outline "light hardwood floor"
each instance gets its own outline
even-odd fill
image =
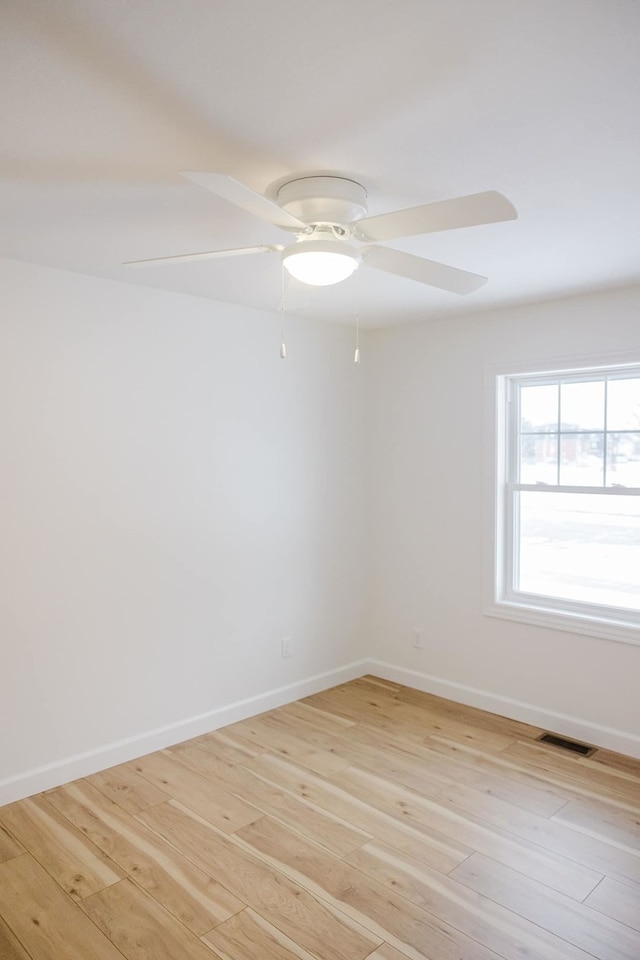
[[[0,809],[0,960],[147,960],[420,960],[640,960],[640,762],[600,750],[587,759],[535,742],[540,730],[368,677]]]

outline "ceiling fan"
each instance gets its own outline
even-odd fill
[[[361,264],[460,295],[476,291],[488,281],[486,277],[377,244],[382,241],[470,226],[501,222],[517,218],[517,211],[507,198],[495,191],[483,192],[374,216],[367,217],[367,194],[363,186],[353,180],[337,176],[311,176],[292,179],[279,188],[276,203],[229,176],[217,173],[184,172],[182,176],[274,226],[293,234],[296,239],[288,244],[267,244],[126,262],[125,266],[145,266],[267,253],[279,253],[285,268],[293,277],[305,283],[321,286],[338,283],[351,275]]]

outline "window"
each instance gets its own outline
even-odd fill
[[[500,431],[495,599],[504,616],[517,611],[520,618],[621,639],[640,641],[640,365],[551,373],[541,373],[498,377],[502,423]]]

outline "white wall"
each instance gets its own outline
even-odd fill
[[[640,756],[640,648],[488,618],[482,614],[484,424],[482,402],[486,370],[498,364],[640,347],[640,289],[371,333],[364,339],[362,368],[352,364],[353,331],[332,325],[289,321],[287,362],[278,359],[279,321],[268,314],[8,261],[0,261],[0,804],[371,670],[408,683]],[[295,656],[281,660],[280,639],[291,635]],[[424,650],[411,648],[414,626],[425,628]]]
[[[361,643],[361,370],[353,365],[353,332],[337,326],[289,321],[288,360],[279,360],[279,320],[264,313],[2,260],[0,344],[0,802],[135,755],[360,673]],[[279,644],[284,635],[292,637],[293,657],[282,661]]]
[[[490,618],[483,615],[483,531],[487,500],[483,499],[483,465],[488,440],[483,419],[484,376],[497,364],[573,356],[640,348],[640,287],[461,319],[449,319],[371,333],[366,349],[369,496],[367,506],[369,576],[366,605],[371,657],[379,661],[378,672],[437,693],[640,756],[640,647]],[[413,627],[425,628],[424,650],[412,649]]]

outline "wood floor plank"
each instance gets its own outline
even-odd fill
[[[367,960],[407,960],[407,954],[401,952],[387,943],[383,943],[381,946],[371,953]]]
[[[304,835],[327,847],[333,853],[342,856],[356,849],[371,838],[371,834],[356,828],[347,822],[296,797],[252,774],[250,770],[236,766],[222,765],[198,744],[184,744],[181,751],[175,750],[172,755],[203,776],[213,779],[234,795],[245,799],[263,813],[285,821]]]
[[[626,850],[619,849],[599,839],[579,833],[560,823],[536,816],[497,799],[484,797],[474,805],[474,797],[462,788],[444,795],[439,789],[423,788],[423,793],[392,784],[366,771],[352,767],[333,778],[336,783],[358,785],[369,790],[377,789],[395,800],[397,807],[425,822],[445,810],[467,821],[486,826],[494,833],[505,832],[537,846],[551,854],[559,854],[598,873],[640,885],[640,858]]]
[[[311,802],[319,808],[329,811],[338,818],[358,827],[364,832],[401,850],[413,852],[433,868],[446,873],[472,853],[474,848],[451,836],[445,836],[420,825],[418,829],[372,806],[364,799],[357,797],[334,785],[277,757],[265,756],[252,762],[250,769],[266,781],[281,785],[287,792]],[[599,877],[595,877],[588,889],[592,889]]]
[[[0,916],[0,957],[3,960],[31,960],[25,949],[14,934]]]
[[[350,762],[377,772],[383,762],[385,769],[394,780],[421,789],[425,777],[432,784],[437,781],[447,790],[459,784],[546,817],[553,815],[567,802],[568,796],[556,793],[544,785],[538,785],[529,777],[520,777],[512,772],[508,774],[485,760],[484,764],[479,763],[477,758],[491,756],[477,750],[470,754],[465,754],[455,746],[448,749],[432,743],[431,738],[424,744],[416,744],[388,731],[378,731],[363,724],[356,724],[336,742],[335,751]]]
[[[403,706],[399,701],[382,689],[368,690],[363,688],[358,680],[351,683],[340,685],[305,698],[300,702],[335,716],[356,723],[365,721],[383,728],[389,725],[389,720],[400,723],[404,720],[406,726],[407,713],[403,711]]]
[[[245,740],[256,744],[271,753],[276,753],[322,775],[329,775],[344,768],[349,763],[326,749],[310,749],[309,744],[299,740],[288,732],[260,718],[254,718],[232,725],[226,729],[230,736],[236,734]]]
[[[640,813],[640,791],[637,779],[623,774],[618,771],[599,764],[590,758],[575,756],[557,748],[536,743],[518,741],[504,750],[505,756],[513,757],[525,762],[533,768],[553,773],[557,777],[563,778],[569,786],[577,781],[583,788],[587,787],[594,796],[601,796],[610,801],[616,799]]]
[[[199,815],[208,820],[218,828],[230,833],[260,817],[262,813],[254,807],[181,764],[172,755],[165,751],[160,751],[132,762],[133,768],[153,784],[188,806]]]
[[[321,960],[362,960],[380,943],[380,939],[347,922],[346,918],[276,871],[240,847],[233,838],[217,830],[211,823],[171,801],[139,814],[140,818],[189,857],[204,870],[214,870],[221,882],[239,898],[251,903],[253,909],[289,937]]]
[[[0,808],[0,819],[69,895],[75,899],[81,899],[122,879],[124,874],[114,862],[78,829],[64,817],[42,796],[37,796]]]
[[[429,747],[446,755],[451,752],[461,756],[472,758],[474,763],[483,764],[490,768],[502,770],[504,776],[510,779],[540,787],[547,784],[551,792],[567,801],[585,798],[591,800],[598,800],[625,810],[631,809],[627,800],[613,796],[606,790],[594,790],[586,777],[567,776],[567,772],[560,763],[558,771],[539,764],[534,766],[525,759],[521,760],[508,751],[489,754],[478,750],[470,746],[437,735],[429,738]]]
[[[169,794],[152,784],[133,769],[130,764],[123,764],[92,775],[85,779],[129,813],[133,815],[158,803],[164,802],[170,798]]]
[[[600,748],[596,752],[590,759],[590,766],[596,769],[602,769],[607,771],[611,774],[616,774],[629,780],[634,780],[640,784],[640,759],[629,757]]]
[[[412,703],[441,717],[455,720],[465,726],[500,733],[510,739],[535,740],[544,730],[525,723],[497,715],[472,706],[465,705],[430,694],[426,695],[421,691],[407,686],[399,686],[395,696],[403,702]]]
[[[518,794],[519,804],[504,800],[492,791],[480,789],[480,784],[470,787],[441,773],[444,768],[436,763],[418,764],[394,758],[384,763],[385,779],[416,794],[441,807],[455,810],[463,815],[470,815],[491,825],[531,824],[546,821],[526,808],[526,796]],[[365,777],[369,774],[378,776],[382,764],[375,765],[376,751],[370,749],[366,755],[359,751],[354,751],[352,766],[331,778],[341,784],[352,775]],[[548,811],[547,816],[559,808],[555,803],[553,809]],[[533,786],[532,790],[534,806],[536,791]]]
[[[640,956],[640,933],[567,897],[563,897],[540,884],[479,854],[474,855],[450,873],[452,878],[502,905],[512,912],[541,925],[558,936],[604,960],[637,960]]]
[[[640,852],[640,820],[638,814],[619,809],[601,801],[586,801],[576,800],[568,803],[554,815],[553,819],[587,835],[601,839],[618,847],[633,852]]]
[[[333,778],[337,786],[395,818],[410,824],[417,830],[436,830],[439,834],[464,844],[469,848],[480,851],[504,864],[521,870],[531,877],[540,880],[555,889],[581,901],[596,886],[604,874],[558,854],[549,848],[545,849],[526,839],[512,835],[508,830],[487,824],[420,796],[414,792],[375,777],[369,773],[351,768],[337,781]]]
[[[406,737],[422,742],[429,734],[447,732],[453,737],[469,743],[481,745],[486,749],[500,751],[513,744],[516,739],[514,735],[477,726],[450,716],[445,716],[427,707],[404,702],[379,690],[366,689],[358,680],[312,696],[301,701],[358,722],[364,722],[380,729],[395,732],[401,729]]]
[[[264,818],[238,831],[237,835],[252,849],[260,852],[274,867],[289,875],[293,881],[311,885],[309,889],[348,914],[357,922],[410,957],[434,957],[440,960],[495,960],[495,953],[459,931],[440,917],[436,917],[342,861],[269,818]]]
[[[640,893],[637,889],[605,877],[590,895],[584,900],[585,905],[640,932]]]
[[[211,946],[221,960],[286,960],[314,960],[313,955],[301,948],[292,940],[249,908],[248,908],[204,935],[202,940]]]
[[[126,960],[216,960],[215,953],[154,900],[127,878],[119,883],[84,900],[81,905],[82,909],[107,938],[112,941]]]
[[[265,728],[271,730],[276,734],[281,734],[289,738],[293,737],[296,741],[307,744],[315,750],[333,753],[336,739],[346,732],[344,727],[338,732],[334,731],[328,732],[312,722],[286,713],[281,708],[262,715],[260,719]],[[354,725],[348,725],[347,729]]]
[[[205,743],[201,738],[173,746],[166,751],[173,759],[183,764],[195,772],[207,778],[217,778],[219,774],[235,770],[237,766],[242,768],[242,764],[231,764],[223,760],[207,747]],[[166,800],[173,799],[167,795]],[[250,758],[244,757],[245,761]]]
[[[179,852],[101,793],[87,781],[79,781],[48,793],[49,799],[68,819],[72,821],[145,890],[198,936],[218,923],[222,922],[245,907],[246,903],[234,896],[211,873],[201,870]]]
[[[358,680],[370,686],[380,687],[390,693],[396,694],[399,690],[406,689],[401,684],[372,674],[365,674]]]
[[[398,853],[382,845],[371,842],[350,856],[346,860],[371,877],[420,906],[438,918],[446,921],[469,937],[491,948],[508,960],[520,960],[525,949],[528,960],[549,960],[550,956],[561,957],[565,960],[591,960],[591,955],[566,943],[560,938],[534,923],[473,890],[467,888],[450,877],[444,877],[427,868],[414,857]]]
[[[111,942],[78,908],[76,904],[28,853],[0,865],[0,915],[30,955],[35,960],[122,960],[122,955]]]
[[[0,863],[13,858],[25,852],[24,848],[11,834],[7,828],[2,822],[1,815],[2,808],[0,808]]]
[[[299,719],[321,731],[334,735],[338,735],[353,725],[353,721],[330,714],[307,703],[297,701],[280,708],[283,715],[289,716],[295,719]]]
[[[224,729],[205,734],[189,742],[204,747],[216,758],[221,762],[232,765],[241,764],[252,757],[259,756],[264,750],[251,744],[245,743],[239,744],[238,740],[228,737]],[[175,747],[168,747],[168,753],[174,752]]]
[[[517,762],[505,757],[504,752],[488,752],[471,745],[437,734],[430,737],[427,743],[428,748],[441,756],[443,760],[450,759],[469,766],[478,772],[485,772],[491,777],[498,776],[513,786],[518,784],[525,790],[541,791],[546,797],[552,797],[554,802],[560,804],[576,797],[575,791],[564,782],[549,780],[544,776],[532,775],[531,770],[523,770]],[[537,810],[542,815],[548,815],[541,810]]]

